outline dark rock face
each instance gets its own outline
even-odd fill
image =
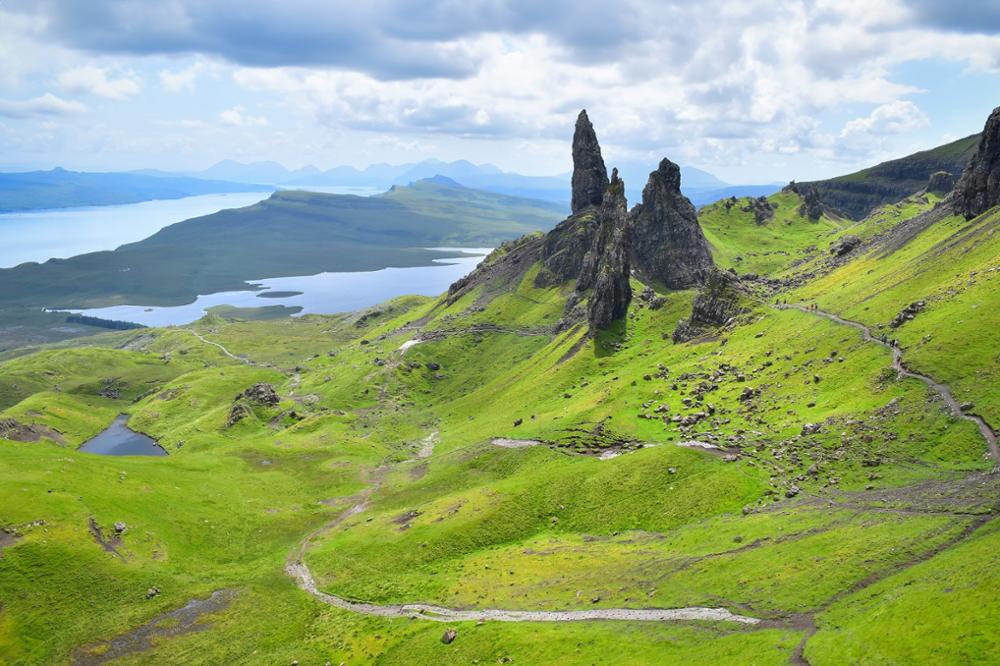
[[[632,235],[632,261],[640,278],[658,281],[672,289],[685,289],[702,282],[713,263],[708,243],[697,220],[695,208],[680,191],[680,168],[664,157],[656,171],[652,172],[644,189],[642,203],[631,211]]]
[[[791,181],[782,191],[789,191],[798,195],[802,200],[802,204],[798,211],[800,215],[814,221],[819,219],[823,212],[823,206],[818,192],[815,186],[808,184],[798,183]]]
[[[747,311],[742,302],[746,293],[737,276],[731,272],[712,269],[708,274],[702,289],[693,301],[691,318],[679,322],[673,334],[673,339],[675,343],[688,341],[706,332],[707,329],[725,324],[732,318]]]
[[[926,192],[935,194],[939,196],[943,196],[950,192],[954,189],[956,181],[955,177],[951,173],[944,171],[938,171],[932,174],[925,189]]]
[[[574,168],[572,179],[571,211],[575,214],[586,208],[600,205],[605,192],[609,184],[607,173],[596,134],[585,110],[582,110],[577,118],[572,148]]]
[[[761,225],[766,224],[766,222],[774,217],[774,209],[766,197],[762,196],[755,199],[749,197],[747,206],[740,208],[744,212],[753,212],[756,224]]]
[[[594,236],[590,249],[584,257],[576,287],[578,293],[592,289],[588,302],[588,320],[591,330],[605,328],[614,321],[626,315],[632,295],[629,279],[630,275],[629,238],[630,233],[626,199],[624,195],[624,185],[615,169],[597,216],[597,232]]]
[[[244,399],[254,404],[265,406],[275,406],[279,404],[280,400],[273,386],[268,383],[261,382],[252,386],[236,396],[236,401]]]
[[[976,153],[962,175],[955,189],[955,211],[968,219],[976,217],[994,206],[1000,204],[1000,106],[992,112],[987,121]]]

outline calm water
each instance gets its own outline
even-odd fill
[[[469,273],[491,249],[485,248],[449,248],[476,255],[469,257],[438,259],[433,266],[383,269],[367,272],[320,273],[316,275],[265,279],[251,281],[264,287],[264,291],[223,292],[200,296],[191,304],[173,307],[119,306],[72,311],[107,319],[130,321],[150,326],[182,325],[201,319],[207,308],[219,305],[228,305],[240,307],[257,307],[278,305],[297,306],[303,308],[301,314],[328,314],[362,309],[399,296],[413,294],[436,296],[447,290],[452,283]],[[298,295],[269,298],[259,296],[267,291],[280,292],[304,292]]]
[[[9,267],[28,261],[42,262],[54,257],[64,258],[89,252],[114,249],[120,245],[141,240],[168,225],[228,208],[244,207],[268,197],[268,193],[244,193],[212,194],[170,200],[158,200],[126,205],[69,208],[64,209],[0,214],[0,267]]]
[[[167,452],[156,443],[152,438],[129,429],[126,424],[128,419],[127,415],[122,414],[118,416],[108,428],[81,446],[79,451],[103,455],[125,456],[130,455],[155,456],[166,456]]]

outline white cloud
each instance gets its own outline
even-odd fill
[[[141,83],[132,75],[125,75],[118,78],[111,78],[107,69],[94,66],[81,66],[62,72],[57,79],[60,87],[69,92],[79,94],[90,94],[117,100],[124,100],[141,92]]]
[[[196,80],[204,68],[204,63],[198,62],[186,68],[177,71],[163,70],[159,71],[159,78],[161,86],[165,91],[172,93],[176,93],[184,91],[194,91]]]
[[[897,100],[890,103],[884,104],[874,109],[867,117],[854,119],[846,123],[840,135],[842,139],[862,134],[877,135],[901,134],[930,126],[929,119],[915,104],[907,100]]]
[[[267,126],[269,123],[266,117],[262,116],[252,116],[245,113],[246,109],[241,104],[224,111],[219,114],[219,118],[224,124],[236,127],[260,127]]]
[[[24,100],[0,100],[0,116],[19,119],[76,115],[86,111],[86,107],[80,102],[73,100],[65,100],[50,93],[46,93],[38,97]]]

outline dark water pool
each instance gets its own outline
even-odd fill
[[[87,441],[79,450],[85,452],[103,455],[128,456],[132,455],[153,456],[166,456],[167,452],[151,438],[145,435],[134,431],[127,427],[128,416],[123,414],[118,416],[108,428],[93,438]]]

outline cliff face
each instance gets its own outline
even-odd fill
[[[574,214],[588,207],[600,205],[604,194],[609,184],[607,172],[595,131],[587,115],[586,110],[582,110],[577,118],[572,147],[573,164],[571,210]]]
[[[1000,106],[992,112],[987,121],[977,151],[955,187],[955,212],[962,215],[967,219],[972,219],[1000,203]]]
[[[702,282],[713,263],[708,243],[698,222],[694,205],[680,192],[680,168],[664,157],[656,171],[652,172],[643,190],[642,203],[633,209],[631,219],[633,228],[631,250],[632,262],[640,278],[649,281],[657,281],[672,289],[685,289]]]
[[[623,183],[615,169],[597,216],[598,227],[590,250],[584,258],[577,284],[577,292],[593,287],[588,303],[588,320],[591,330],[605,328],[614,321],[625,316],[632,297],[630,282],[630,229]]]
[[[689,288],[704,281],[713,267],[708,243],[698,224],[694,206],[680,193],[680,172],[678,166],[665,158],[651,175],[643,193],[643,203],[629,213],[623,183],[615,169],[609,181],[594,128],[583,110],[577,119],[573,142],[572,214],[545,235],[509,244],[496,260],[485,261],[475,272],[451,286],[448,299],[452,302],[480,286],[486,294],[515,284],[536,261],[542,265],[534,280],[535,287],[546,288],[574,282],[574,290],[567,301],[561,327],[571,326],[586,320],[592,333],[627,315],[632,295],[630,280],[633,266],[641,279],[658,282],[671,289]]]

